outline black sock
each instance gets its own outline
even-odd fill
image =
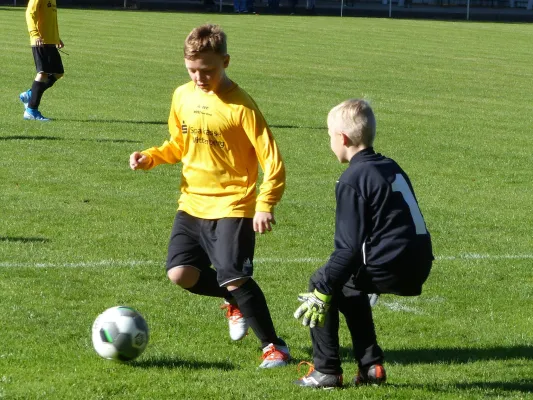
[[[32,85],[31,91],[31,95],[30,100],[28,104],[28,108],[34,109],[38,109],[39,106],[41,101],[42,96],[44,92],[48,87],[48,83],[46,82],[34,81]]]
[[[48,77],[47,85],[47,89],[53,86],[54,84],[58,79],[53,74],[49,74]]]
[[[255,281],[250,278],[241,286],[231,292],[237,303],[240,310],[247,322],[261,342],[263,348],[272,343],[280,345],[286,344],[277,337],[265,297],[262,291]]]
[[[217,280],[217,274],[215,270],[211,269],[201,270],[200,276],[196,284],[192,287],[185,289],[192,293],[207,296],[223,298],[228,301],[232,300],[232,296],[228,289],[224,287],[220,287]]]

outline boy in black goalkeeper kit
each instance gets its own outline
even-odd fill
[[[376,125],[372,108],[364,100],[350,99],[333,108],[328,115],[328,129],[331,147],[339,161],[350,165],[336,183],[336,215],[335,248],[327,263],[316,271],[310,279],[309,292],[300,295],[298,299],[304,303],[294,313],[295,318],[303,317],[303,324],[310,326],[314,363],[308,375],[294,382],[300,386],[318,388],[332,388],[342,386],[342,371],[339,353],[339,310],[344,316],[351,335],[355,359],[359,368],[353,384],[380,384],[386,382],[386,374],[383,366],[384,354],[377,342],[369,297],[373,293],[388,293],[404,296],[420,296],[422,287],[429,274],[433,259],[431,240],[408,177],[396,162],[374,151],[373,147]]]
[[[261,368],[270,368],[286,365],[290,358],[288,346],[277,336],[263,292],[252,277],[255,240],[255,232],[270,231],[274,222],[274,206],[280,201],[285,185],[285,168],[276,143],[263,116],[250,96],[227,76],[225,70],[229,64],[225,33],[216,25],[203,25],[193,30],[185,40],[184,54],[185,62],[191,81],[177,88],[174,93],[169,120],[170,139],[161,146],[130,154],[131,169],[150,169],[160,164],[182,162],[181,194],[168,248],[167,263],[167,276],[172,282],[193,293],[225,299],[231,339],[242,340],[250,326],[261,342],[263,352]],[[257,195],[258,163],[265,174]]]

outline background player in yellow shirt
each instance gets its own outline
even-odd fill
[[[20,100],[23,102],[25,109],[23,119],[30,120],[49,121],[38,110],[44,91],[52,87],[55,82],[63,76],[64,70],[61,58],[58,49],[64,47],[64,45],[59,36],[56,0],[29,0],[26,12],[26,18],[37,74],[31,88],[19,95]]]
[[[182,162],[181,195],[170,239],[166,266],[168,279],[194,294],[225,298],[231,339],[242,340],[250,326],[263,345],[262,369],[286,365],[290,358],[289,350],[284,341],[277,336],[263,292],[252,277],[255,240],[255,232],[271,231],[274,222],[273,207],[280,201],[285,185],[285,168],[276,143],[262,114],[250,96],[225,74],[231,57],[227,54],[226,34],[216,25],[204,25],[194,29],[186,38],[184,49],[185,64],[192,81],[177,88],[174,92],[169,119],[170,139],[161,146],[130,154],[131,169],[150,169],[160,164]],[[264,172],[264,178],[257,195],[258,163]]]

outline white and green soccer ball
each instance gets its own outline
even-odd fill
[[[132,308],[123,306],[118,306],[107,309],[97,317],[92,326],[92,340],[94,349],[101,357],[112,360],[121,361],[129,361],[134,359],[141,355],[147,346],[149,339],[149,333],[148,326],[145,320],[139,312]]]

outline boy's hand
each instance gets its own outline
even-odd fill
[[[135,152],[130,155],[129,164],[131,169],[134,170],[138,169],[140,166],[148,161],[148,157],[145,155],[139,152]]]
[[[58,49],[62,49],[64,47],[64,43],[60,38],[60,42],[57,46]]]
[[[302,325],[306,326],[309,325],[310,329],[316,326],[323,327],[326,314],[329,308],[331,299],[332,296],[325,295],[319,292],[315,289],[313,293],[303,293],[298,296],[298,300],[304,303],[294,312],[294,316],[297,320],[303,315]]]
[[[44,45],[44,41],[42,37],[37,37],[35,42],[36,46],[40,47]]]
[[[272,225],[277,224],[274,218],[273,213],[268,212],[264,212],[256,211],[253,221],[253,227],[255,232],[263,233],[267,231],[272,231]]]

